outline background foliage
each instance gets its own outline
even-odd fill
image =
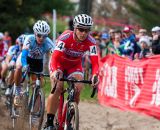
[[[52,10],[55,9],[59,15],[69,15],[74,9],[74,4],[69,2],[68,0],[0,0],[0,11],[1,9],[0,18],[0,25],[1,29],[0,31],[3,32],[7,30],[10,32],[14,40],[19,34],[26,32],[26,31],[30,33],[31,31],[32,33],[32,27],[34,22],[39,19],[42,19],[42,14],[48,12],[52,13]]]
[[[26,32],[32,32],[32,27],[35,21],[39,19],[46,19],[43,14],[49,13],[52,14],[52,9],[56,9],[58,16],[62,16],[66,15],[70,16],[74,15],[78,13],[84,13],[91,14],[94,18],[97,15],[101,17],[109,18],[117,20],[113,22],[115,22],[122,21],[120,20],[126,21],[127,24],[130,24],[131,20],[134,24],[142,25],[140,26],[150,30],[153,26],[159,25],[160,21],[159,14],[160,16],[160,0],[105,0],[80,0],[80,2],[76,4],[72,3],[68,0],[0,0],[0,11],[1,9],[0,18],[0,28],[1,26],[0,32],[3,32],[7,30],[10,32],[14,40],[20,34]],[[58,20],[57,25],[57,31],[63,31],[65,28],[66,24],[64,20]],[[121,12],[124,8],[127,9],[127,13],[123,16]],[[113,2],[115,2],[118,8],[115,10],[112,6]],[[52,29],[52,18],[46,20],[49,20]],[[97,12],[95,11],[96,9],[98,13],[93,15],[93,12]],[[98,4],[97,1],[101,1],[101,4]],[[78,11],[77,13],[75,9],[78,7]],[[103,15],[106,14],[106,16]]]
[[[123,1],[123,3],[125,6],[129,11],[132,15],[133,18],[134,16],[134,20],[138,23],[143,27],[150,30],[152,27],[157,26],[159,25],[160,27],[160,17],[159,19],[160,13],[160,1],[158,0],[134,0],[135,4],[136,5],[131,5],[130,3],[130,5],[125,3],[125,1]]]

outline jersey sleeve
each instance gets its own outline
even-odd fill
[[[62,41],[58,41],[55,48],[54,52],[52,54],[50,64],[50,68],[52,72],[55,70],[60,68],[60,66],[61,58],[59,58],[63,56],[63,52],[65,48],[65,43]]]
[[[96,45],[92,45],[91,47],[90,45],[90,52],[89,53],[91,61],[92,67],[92,75],[97,74],[98,74],[99,65],[98,58],[98,54]]]
[[[49,52],[53,52],[55,48],[55,42],[54,44],[50,38],[47,38],[46,51]]]

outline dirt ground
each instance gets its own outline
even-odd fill
[[[104,107],[100,105],[96,102],[82,102],[79,104],[80,120],[80,130],[160,130],[160,121],[154,118],[144,115],[134,113],[130,112],[125,112],[114,108]],[[4,104],[4,100],[2,97],[0,100],[0,130],[12,130],[11,123],[12,125],[12,123],[8,115],[8,113]],[[23,127],[22,130],[24,130]]]

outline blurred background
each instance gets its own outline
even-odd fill
[[[0,11],[1,9],[0,18],[0,32],[8,31],[14,40],[18,36],[23,33],[32,33],[32,27],[35,21],[39,19],[43,19],[48,21],[51,26],[52,31],[50,37],[52,38],[53,34],[53,30],[58,33],[62,32],[66,29],[72,29],[72,20],[75,15],[80,13],[84,13],[88,14],[92,16],[94,21],[94,25],[93,30],[102,31],[111,28],[118,28],[120,29],[127,25],[132,26],[135,30],[141,28],[145,28],[150,31],[152,27],[156,25],[159,25],[160,21],[160,0],[0,0]],[[55,31],[53,27],[56,29]]]

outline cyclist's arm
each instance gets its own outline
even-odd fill
[[[14,46],[11,46],[8,50],[7,54],[6,55],[5,61],[7,65],[8,65],[12,58],[14,54],[14,50],[15,50]]]
[[[8,66],[9,64],[10,60],[11,62],[12,56],[8,55],[7,55],[6,56],[5,61]]]
[[[98,72],[99,64],[98,59],[98,55],[96,45],[92,46],[90,46],[90,56],[92,67],[92,75],[95,75],[96,74],[97,76]]]
[[[31,40],[30,42],[29,38],[26,38],[23,45],[21,59],[22,67],[27,66],[27,57],[29,52],[28,48],[29,49],[30,44]]]
[[[59,66],[61,59],[62,55],[63,57],[63,52],[65,44],[63,41],[59,41],[56,46],[54,51],[51,56],[51,59],[50,68],[52,72],[55,70],[56,70],[60,67]]]
[[[55,42],[54,44],[50,38],[48,38],[47,49],[47,53],[46,53],[49,57],[50,60],[51,56],[51,55],[54,51],[55,47]]]
[[[21,62],[23,67],[26,66],[27,66],[27,60],[28,52],[30,52],[26,49],[23,49],[22,52],[21,58]]]

